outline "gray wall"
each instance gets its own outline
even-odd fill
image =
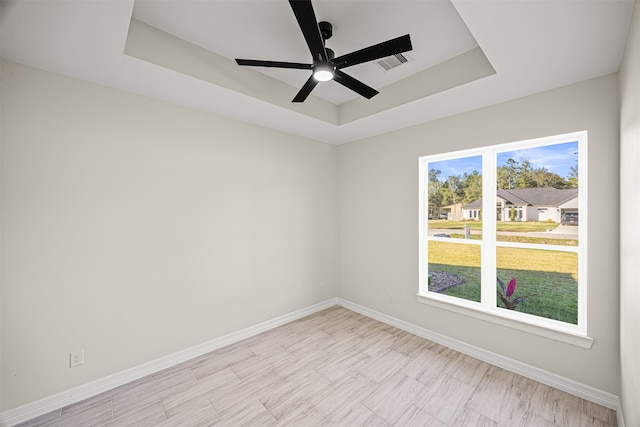
[[[2,212],[2,300],[1,315],[2,411],[106,376],[337,295],[373,309],[614,394],[620,393],[618,258],[619,125],[616,75],[600,78],[339,147],[282,134],[3,61],[2,66]],[[418,156],[575,131],[589,130],[589,333],[596,341],[589,351],[417,303],[418,271]],[[631,378],[621,386],[629,425],[638,420],[631,403],[637,401],[638,369],[629,361],[638,359],[638,342],[630,335],[639,328],[638,309],[623,306],[623,372]],[[638,186],[638,98],[622,95],[625,194]],[[638,229],[631,238],[622,240],[623,274],[623,294],[638,304]],[[624,94],[638,93],[638,21],[636,16],[631,43],[620,88]],[[85,348],[87,363],[80,369],[68,369],[68,351],[81,348]],[[395,304],[387,304],[388,293],[394,293]],[[638,200],[627,199],[632,208],[637,210]],[[324,293],[318,291],[318,282],[324,282]]]
[[[620,289],[621,390],[620,394],[626,426],[640,426],[640,345],[640,225],[637,214],[640,210],[640,54],[640,3],[636,1],[623,61],[619,75],[621,107],[621,157],[620,180],[621,205],[620,209],[621,227],[621,246],[620,260],[621,264]]]
[[[337,147],[247,125],[4,61],[2,65],[2,225],[2,410],[10,409],[305,307],[337,295]],[[68,369],[68,352],[84,348],[87,363],[80,368]],[[319,293],[319,282],[324,282],[324,291]]]
[[[619,391],[618,287],[619,233],[617,213],[619,202],[619,129],[617,75],[604,77],[357,142],[339,146],[339,259],[340,297],[445,335],[617,395]],[[560,134],[588,130],[589,219],[588,240],[588,333],[595,341],[590,351],[418,303],[415,296],[418,290],[418,157],[425,155]],[[387,298],[392,292],[395,302],[389,305]]]

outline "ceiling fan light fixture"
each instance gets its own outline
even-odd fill
[[[314,66],[313,73],[315,80],[323,82],[331,80],[334,78],[334,74],[335,68],[330,64],[326,62],[322,62]]]

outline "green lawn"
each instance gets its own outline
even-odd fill
[[[555,229],[559,224],[552,222],[542,221],[544,222],[535,222],[496,222],[497,231],[531,232],[543,232],[549,230]],[[430,228],[447,229],[458,229],[463,230],[465,225],[468,225],[473,230],[481,230],[482,223],[479,221],[460,221],[438,220],[429,220],[428,224]]]
[[[560,239],[544,238],[524,236],[498,235],[496,240],[503,242],[512,242],[525,243],[538,244],[555,245],[574,246],[578,246],[578,239]],[[447,233],[452,238],[464,239],[466,235],[458,233]],[[481,240],[482,236],[481,234],[471,234],[470,237],[473,240]]]
[[[518,281],[514,297],[528,296],[530,299],[518,305],[515,310],[577,325],[577,287],[577,253],[516,248],[497,248],[497,273],[506,285],[513,276]],[[480,251],[478,246],[435,241],[429,241],[429,269],[454,274],[465,279],[464,283],[441,292],[444,294],[479,302],[480,298]],[[496,291],[500,288],[496,285]],[[496,302],[499,302],[496,294]]]

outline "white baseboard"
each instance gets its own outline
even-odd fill
[[[618,427],[625,427],[624,419],[621,407],[620,405],[617,409],[617,421]]]
[[[354,303],[341,298],[337,298],[337,304],[345,308],[432,341],[470,356],[531,379],[617,411],[618,423],[619,427],[623,427],[622,414],[620,408],[620,401],[618,396],[549,372],[515,360],[460,341],[385,314]]]
[[[410,323],[340,298],[333,298],[322,302],[209,341],[115,374],[13,409],[0,413],[0,427],[11,426],[72,404],[194,358],[325,309],[337,305],[461,352],[470,356],[598,404],[617,411],[618,427],[625,427],[618,396],[546,371],[440,334]]]
[[[325,301],[275,318],[169,355],[106,377],[82,385],[25,405],[0,413],[0,427],[11,426],[45,414],[99,394],[130,382],[158,372],[207,353],[256,335],[330,307],[337,305],[336,299],[332,298]]]

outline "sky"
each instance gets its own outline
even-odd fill
[[[513,151],[498,154],[498,166],[502,166],[510,158],[520,161],[525,158],[530,161],[534,168],[544,167],[551,172],[556,173],[563,178],[567,178],[570,172],[570,168],[577,164],[578,154],[578,141],[565,143]]]
[[[482,156],[473,156],[471,157],[467,157],[436,162],[429,162],[429,169],[436,169],[442,171],[439,177],[441,182],[445,180],[450,176],[455,175],[462,175],[465,173],[470,174],[474,171],[478,171],[481,172],[482,166]]]
[[[526,159],[532,164],[533,168],[537,168],[544,167],[551,172],[556,173],[562,177],[567,178],[570,172],[570,168],[577,164],[578,154],[578,143],[575,141],[566,143],[517,150],[498,153],[497,158],[497,162],[498,166],[503,166],[509,158],[519,161]],[[463,158],[429,163],[429,169],[437,169],[441,171],[440,180],[442,181],[452,175],[462,175],[466,172],[468,174],[472,173],[474,170],[481,171],[481,156],[473,156]]]

